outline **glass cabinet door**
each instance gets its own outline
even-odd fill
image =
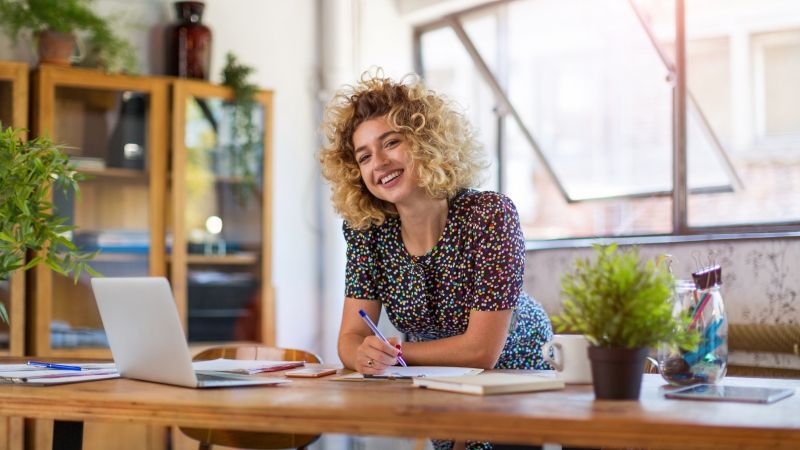
[[[52,192],[55,213],[67,218],[67,223],[77,227],[69,237],[81,251],[98,252],[90,265],[104,276],[144,276],[165,274],[164,247],[164,190],[166,174],[165,125],[166,86],[164,82],[144,77],[111,76],[92,71],[44,67],[37,74],[39,121],[36,135],[49,135],[54,142],[61,143],[78,171],[87,176],[80,184],[80,194]],[[37,354],[108,355],[107,343],[90,285],[90,276],[85,274],[76,281],[43,268],[37,268],[37,332],[34,340]]]
[[[0,280],[0,301],[5,309],[9,322],[0,320],[0,355],[20,356],[24,354],[24,343],[25,317],[24,312],[25,292],[25,278],[22,272],[16,271],[6,280]],[[28,129],[28,67],[25,63],[7,62],[0,62],[0,125],[4,129],[10,127]],[[27,136],[23,133],[16,136],[23,139]]]
[[[251,342],[271,342],[271,297],[272,293],[269,272],[269,211],[268,166],[269,162],[267,125],[270,105],[268,93],[262,93],[249,114],[250,120],[230,101],[231,93],[227,88],[191,81],[175,82],[173,93],[173,203],[175,207],[171,233],[171,277],[177,303],[183,317],[189,341],[195,343],[242,341]]]

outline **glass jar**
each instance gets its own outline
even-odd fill
[[[175,4],[178,21],[167,27],[166,32],[167,45],[166,50],[166,60],[167,74],[184,78],[209,79],[209,74],[212,34],[210,29],[201,22],[204,8],[204,3],[197,1],[180,1]]]
[[[691,319],[689,327],[700,332],[700,342],[697,349],[691,352],[660,346],[657,356],[659,372],[666,381],[674,385],[687,385],[701,383],[716,383],[724,377],[727,370],[728,348],[728,324],[719,284],[714,284],[703,289],[697,288],[693,281],[681,280],[675,285],[674,296],[674,313],[689,312]]]

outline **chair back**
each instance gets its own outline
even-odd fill
[[[180,430],[186,435],[200,442],[199,449],[208,449],[213,445],[217,445],[240,448],[268,450],[273,449],[304,448],[318,439],[320,435],[309,435],[282,433],[248,432],[246,431],[188,428],[181,427]],[[314,353],[302,350],[254,345],[233,345],[227,346],[212,347],[202,351],[193,357],[194,361],[210,360],[220,358],[243,360],[299,361],[310,363],[322,363],[321,358]]]
[[[204,350],[194,356],[192,361],[198,361],[211,360],[219,358],[242,360],[259,360],[282,361],[303,361],[307,363],[321,363],[321,358],[315,354],[304,350],[264,346],[258,345],[236,345],[232,346],[226,346],[212,347]]]

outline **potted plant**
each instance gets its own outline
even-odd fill
[[[0,280],[6,280],[14,270],[27,270],[43,262],[54,271],[65,275],[72,274],[76,282],[81,273],[85,271],[94,275],[98,275],[87,263],[95,254],[80,252],[65,235],[76,227],[65,224],[66,219],[53,213],[48,196],[51,189],[73,190],[78,193],[78,183],[82,178],[71,165],[68,158],[50,140],[43,138],[26,141],[17,137],[25,130],[9,128],[4,129],[0,123]],[[8,317],[4,305],[0,302],[0,317],[7,323]],[[24,261],[28,251],[36,252],[30,260]]]
[[[665,264],[657,264],[654,260],[642,261],[636,248],[620,251],[615,243],[607,246],[595,245],[596,260],[578,259],[573,270],[562,277],[563,312],[552,320],[558,331],[574,331],[585,335],[592,345],[589,349],[595,394],[597,399],[638,399],[640,390],[645,357],[651,348],[662,344],[692,350],[699,342],[699,335],[688,327],[689,315],[673,315],[673,278]]]
[[[77,34],[85,37],[88,44],[88,57],[98,66],[109,72],[135,72],[137,64],[134,51],[129,43],[114,33],[109,23],[93,11],[91,7],[92,0],[0,0],[0,26],[15,44],[19,36],[24,35],[36,41],[40,62],[69,65],[75,47]]]

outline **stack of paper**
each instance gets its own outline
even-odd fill
[[[101,364],[66,363],[67,365],[80,367],[82,370],[70,370],[50,369],[22,364],[0,364],[0,384],[21,384],[38,386],[62,384],[97,380],[120,377],[113,362]]]
[[[194,371],[217,371],[241,374],[254,374],[258,373],[280,371],[300,367],[304,365],[304,361],[280,361],[258,360],[237,360],[218,358],[218,359],[203,361],[197,361],[192,363]]]

